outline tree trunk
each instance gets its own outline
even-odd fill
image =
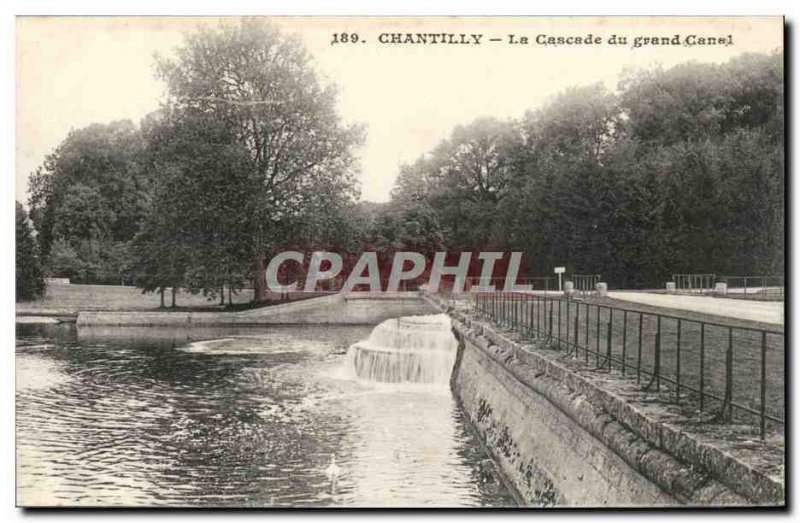
[[[229,307],[232,306],[232,293],[230,285],[228,288],[228,303]]]
[[[221,287],[220,301],[220,305],[224,306],[225,304],[225,293],[224,286]]]
[[[164,287],[161,287],[160,290],[160,308],[165,308],[165,291]]]
[[[253,286],[254,288],[253,301],[257,303],[266,300],[267,290],[265,267],[263,254],[258,256],[254,263]]]
[[[172,299],[171,307],[174,308],[176,307],[176,288],[173,286],[171,290],[171,301]]]

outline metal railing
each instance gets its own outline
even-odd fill
[[[559,294],[557,277],[547,276],[541,276],[539,277],[530,277],[518,278],[515,283],[518,285],[529,285],[533,292],[548,294]],[[505,288],[506,278],[500,277],[483,278],[479,277],[466,277],[464,288],[465,292],[480,292],[492,285],[495,290],[501,291]]]
[[[784,336],[782,331],[728,325],[636,310],[524,293],[484,292],[473,294],[473,310],[500,326],[515,330],[525,337],[549,340],[550,347],[565,352],[564,356],[578,359],[595,371],[608,372],[616,369],[623,378],[635,379],[646,391],[667,394],[670,400],[714,415],[709,420],[726,423],[735,421],[759,426],[760,437],[764,439],[768,426],[784,426]]]
[[[595,292],[597,283],[601,281],[601,276],[597,274],[586,275],[576,274],[571,275],[571,281],[573,282],[575,290],[585,296]]]
[[[780,299],[784,298],[784,280],[783,276],[719,276],[716,281],[727,283],[727,288],[726,293],[735,297],[742,295],[746,297],[750,296]]]
[[[672,280],[675,284],[677,290],[702,293],[702,292],[713,291],[716,280],[716,274],[672,274]]]

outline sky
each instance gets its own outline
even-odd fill
[[[327,18],[283,17],[269,19],[285,33],[296,35],[305,43],[324,82],[335,83],[339,89],[339,110],[344,122],[365,124],[368,138],[360,151],[362,200],[387,201],[400,165],[411,162],[449,136],[454,127],[484,116],[516,119],[568,87],[602,82],[613,90],[624,70],[658,66],[669,67],[685,61],[722,62],[745,52],[770,52],[783,47],[782,18],[593,18],[453,17],[425,18],[331,17]],[[164,87],[154,74],[154,55],[170,56],[185,36],[204,24],[218,24],[219,18],[29,17],[16,19],[16,126],[15,191],[17,200],[27,201],[27,178],[72,129],[122,119],[138,120],[158,107],[164,95]],[[482,45],[442,45],[380,44],[383,33],[432,33],[483,34]],[[677,34],[683,40],[687,35],[732,37],[733,46],[644,46],[632,49],[633,37],[671,37]],[[537,35],[602,38],[602,44],[545,45],[508,43],[510,34],[534,40]],[[331,44],[334,33],[359,34],[359,43]],[[626,45],[608,45],[608,39],[613,35],[629,37]]]

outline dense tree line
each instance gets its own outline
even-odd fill
[[[420,240],[433,246],[442,239],[448,250],[524,250],[528,275],[548,275],[554,265],[566,265],[570,273],[599,273],[614,286],[661,287],[674,272],[706,272],[731,275],[782,274],[784,253],[783,56],[743,55],[723,65],[688,63],[667,70],[657,69],[629,73],[620,82],[618,92],[612,94],[601,85],[570,89],[555,97],[543,107],[510,122],[485,117],[454,130],[451,137],[413,164],[402,167],[389,207],[394,210],[393,227],[387,235],[411,247]],[[402,238],[412,224],[426,223],[411,241]]]

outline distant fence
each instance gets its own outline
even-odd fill
[[[727,294],[737,297],[739,295],[747,296],[780,299],[784,298],[784,280],[783,276],[721,276],[717,278],[717,282],[723,282],[727,284]]]
[[[601,278],[599,274],[584,275],[578,274],[572,274],[571,279],[574,285],[574,289],[585,296],[596,291],[596,286],[600,281]]]
[[[712,414],[711,420],[718,422],[740,422],[759,426],[760,438],[764,438],[769,425],[784,426],[784,333],[779,330],[740,327],[636,310],[528,294],[501,292],[481,292],[473,295],[475,311],[499,325],[513,329],[528,337],[551,339],[551,347],[564,352],[564,357],[580,359],[594,371],[609,372],[615,367],[624,378],[635,379],[645,390],[667,394],[672,401]]]
[[[672,281],[675,282],[676,289],[685,291],[702,293],[703,292],[713,291],[716,280],[716,274],[672,274]]]
[[[559,292],[558,287],[558,281],[557,277],[547,276],[531,277],[520,278],[513,282],[517,285],[529,285],[533,291],[545,294],[556,294]],[[506,278],[498,277],[485,278],[477,277],[467,277],[464,288],[465,292],[479,292],[483,289],[487,289],[489,286],[493,286],[495,290],[501,291],[505,288]],[[442,287],[446,284],[443,282]]]

